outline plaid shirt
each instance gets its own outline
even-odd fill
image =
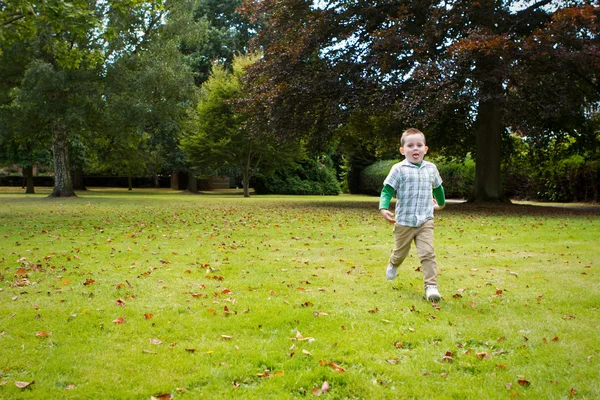
[[[396,224],[412,227],[418,227],[428,220],[433,219],[433,201],[432,190],[442,184],[442,180],[436,166],[432,163],[423,160],[420,166],[415,165],[405,160],[392,167],[384,182],[384,185],[390,185],[396,192],[397,201],[395,211]]]

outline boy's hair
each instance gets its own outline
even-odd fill
[[[415,128],[408,128],[408,129],[404,131],[401,137],[401,146],[404,146],[405,140],[406,137],[412,135],[417,134],[422,134],[425,141],[425,136],[422,131],[419,130]]]

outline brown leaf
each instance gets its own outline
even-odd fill
[[[334,363],[333,362],[320,360],[319,363],[321,365],[327,365],[339,372],[346,372],[346,369]]]
[[[126,323],[125,317],[121,317],[119,318],[118,318],[112,321],[115,324],[121,324]]]
[[[20,389],[24,389],[34,384],[36,382],[32,381],[30,382],[16,381],[15,384],[16,387]]]
[[[37,332],[36,335],[38,337],[48,337],[52,335],[52,332],[40,331],[41,332]]]
[[[269,372],[268,368],[266,371],[265,369],[263,373],[260,373],[256,374],[257,376],[261,378],[265,378],[270,376]]]
[[[161,340],[157,339],[149,339],[150,343],[156,345],[160,345],[164,343]]]
[[[119,306],[124,306],[126,305],[124,301],[123,300],[119,298],[119,299],[116,300],[116,305]]]
[[[226,335],[221,335],[222,338],[228,340],[232,339],[233,337],[234,336]]]
[[[90,278],[88,278],[84,283],[85,286],[87,286],[95,282],[95,280]]]
[[[482,359],[491,359],[491,356],[486,352],[477,352],[476,354],[477,358]]]
[[[576,392],[575,388],[571,388],[569,393],[569,397],[573,398],[575,396]]]
[[[522,386],[529,386],[531,383],[528,381],[523,379],[519,379],[521,380],[518,380],[518,384]]]
[[[156,398],[154,399],[167,400],[171,400],[173,398],[171,394],[169,393],[161,393],[163,394],[158,394],[152,397]]]
[[[318,397],[322,395],[322,389],[317,387],[314,387],[311,392],[312,394],[313,395]]]
[[[144,316],[145,319],[150,319],[154,317],[154,315],[150,313],[145,313]]]
[[[444,362],[452,363],[453,361],[453,353],[449,351],[448,350],[442,358],[441,361]]]

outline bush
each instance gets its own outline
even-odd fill
[[[340,192],[340,185],[336,178],[336,174],[335,169],[326,162],[322,162],[311,159],[308,159],[289,168],[278,170],[269,174],[256,174],[251,180],[251,185],[257,194],[278,194],[301,195],[338,195]]]
[[[475,162],[468,154],[464,161],[460,161],[444,159],[439,159],[434,161],[442,178],[444,190],[447,198],[468,198],[473,194],[475,179]]]
[[[378,161],[364,168],[360,174],[358,188],[360,193],[372,195],[379,195],[383,187],[383,183],[393,165],[399,162],[398,160],[381,160],[383,161]]]
[[[470,196],[473,190],[475,175],[475,163],[468,155],[463,162],[444,159],[438,159],[431,161],[436,164],[442,178],[446,197],[451,198],[466,198]],[[383,160],[374,163],[363,170],[360,179],[360,187],[361,193],[373,195],[379,195],[383,187],[383,183],[393,165],[400,161],[397,160]]]

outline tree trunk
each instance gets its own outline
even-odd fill
[[[187,191],[194,193],[198,193],[198,181],[196,177],[197,176],[194,176],[193,172],[189,171],[188,173],[187,186]]]
[[[131,191],[132,191],[132,179],[131,175],[128,175],[128,190]]]
[[[34,194],[35,192],[34,188],[33,175],[33,166],[26,166],[28,167],[23,167],[23,174],[25,178],[26,182],[26,192],[24,193],[30,194]]]
[[[73,190],[73,186],[71,178],[68,151],[67,129],[63,124],[58,124],[53,127],[52,147],[54,163],[54,188],[49,197],[72,197],[76,196]]]
[[[469,201],[476,202],[510,202],[504,195],[501,170],[501,153],[502,135],[504,128],[502,118],[502,107],[501,102],[502,90],[501,83],[487,81],[482,84],[480,90],[480,99],[477,117],[475,122],[476,140],[476,152],[475,156],[476,166],[475,186],[473,196]]]

